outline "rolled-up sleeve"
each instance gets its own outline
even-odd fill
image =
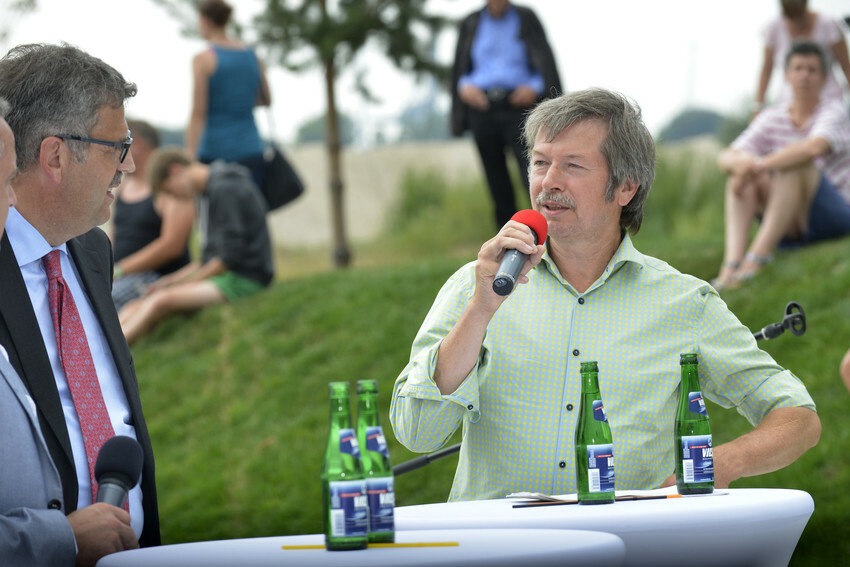
[[[702,335],[699,340],[700,348],[700,376],[705,397],[726,408],[733,407],[755,427],[770,411],[783,407],[805,407],[817,411],[814,402],[804,385],[792,372],[782,367],[766,352],[760,349],[751,331],[738,320],[713,290],[704,294],[705,303],[700,322],[696,327]]]
[[[480,418],[479,407],[479,376],[486,364],[486,351],[483,347],[477,363],[455,392],[449,395],[442,395],[433,379],[441,342],[456,323],[471,297],[472,288],[467,276],[472,265],[467,265],[450,278],[440,291],[421,327],[412,346],[410,360],[395,382],[390,407],[390,420],[396,439],[413,452],[430,452],[442,447],[465,418],[474,424]]]

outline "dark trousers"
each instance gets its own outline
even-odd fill
[[[469,114],[470,126],[481,160],[495,209],[495,221],[499,230],[513,215],[517,209],[513,186],[507,164],[506,147],[511,149],[518,163],[520,176],[526,190],[528,190],[528,160],[522,136],[522,127],[526,110],[508,106],[507,101],[492,103],[490,109],[482,112],[470,108]]]

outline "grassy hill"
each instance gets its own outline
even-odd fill
[[[162,532],[165,543],[246,537],[322,532],[319,473],[327,432],[329,381],[370,378],[378,380],[385,430],[394,464],[415,456],[395,442],[386,416],[393,382],[407,361],[411,342],[440,286],[457,267],[474,258],[480,244],[491,236],[489,202],[484,187],[447,187],[435,173],[405,180],[389,239],[357,244],[354,269],[330,272],[314,267],[313,256],[326,257],[326,251],[283,251],[279,261],[288,277],[264,292],[243,301],[168,320],[133,348],[145,410],[156,453]],[[822,442],[792,466],[775,473],[737,482],[734,487],[790,487],[804,489],[814,496],[816,508],[795,554],[793,565],[837,563],[850,555],[850,541],[842,537],[846,518],[850,429],[846,426],[850,397],[838,378],[837,366],[850,341],[850,260],[845,239],[782,254],[749,286],[723,294],[731,309],[754,331],[781,318],[786,302],[796,299],[806,309],[809,329],[801,338],[787,334],[761,345],[805,382],[817,403],[823,426]],[[715,275],[722,249],[722,182],[712,168],[697,168],[693,159],[662,158],[643,228],[635,240],[641,251],[665,259],[679,269],[707,279]],[[396,485],[398,506],[445,500],[452,482],[456,456],[399,477]],[[732,411],[709,406],[716,443],[720,443],[750,429],[745,420]]]

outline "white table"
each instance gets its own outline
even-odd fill
[[[395,508],[396,530],[487,528],[582,529],[614,533],[624,541],[626,548],[626,565],[689,566],[743,565],[772,567],[788,564],[805,526],[814,509],[812,497],[804,491],[780,489],[728,489],[709,495],[586,506],[572,505],[520,508],[512,508],[518,501],[514,499],[504,499],[419,505]],[[647,493],[650,494],[675,494],[675,487]]]
[[[427,565],[452,566],[594,566],[603,567],[624,565],[625,546],[618,537],[608,533],[579,530],[503,529],[488,530],[472,529],[468,530],[432,530],[396,532],[396,546],[372,547],[364,550],[328,552],[324,548],[324,536],[320,534],[227,540],[180,544],[126,551],[103,557],[96,567],[195,567],[322,566],[369,567],[392,566],[418,567]],[[309,549],[284,549],[284,546],[313,546]],[[441,546],[409,545],[427,543],[458,544]]]

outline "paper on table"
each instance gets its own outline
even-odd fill
[[[517,492],[508,494],[505,498],[522,498],[537,501],[549,501],[554,502],[575,500],[577,496],[575,493],[554,496],[538,492]],[[675,485],[670,487],[648,490],[635,490],[615,491],[616,496],[652,496],[673,495],[678,493]],[[715,490],[712,494],[700,495],[691,495],[694,496],[700,496],[723,495],[729,493],[724,490]]]

